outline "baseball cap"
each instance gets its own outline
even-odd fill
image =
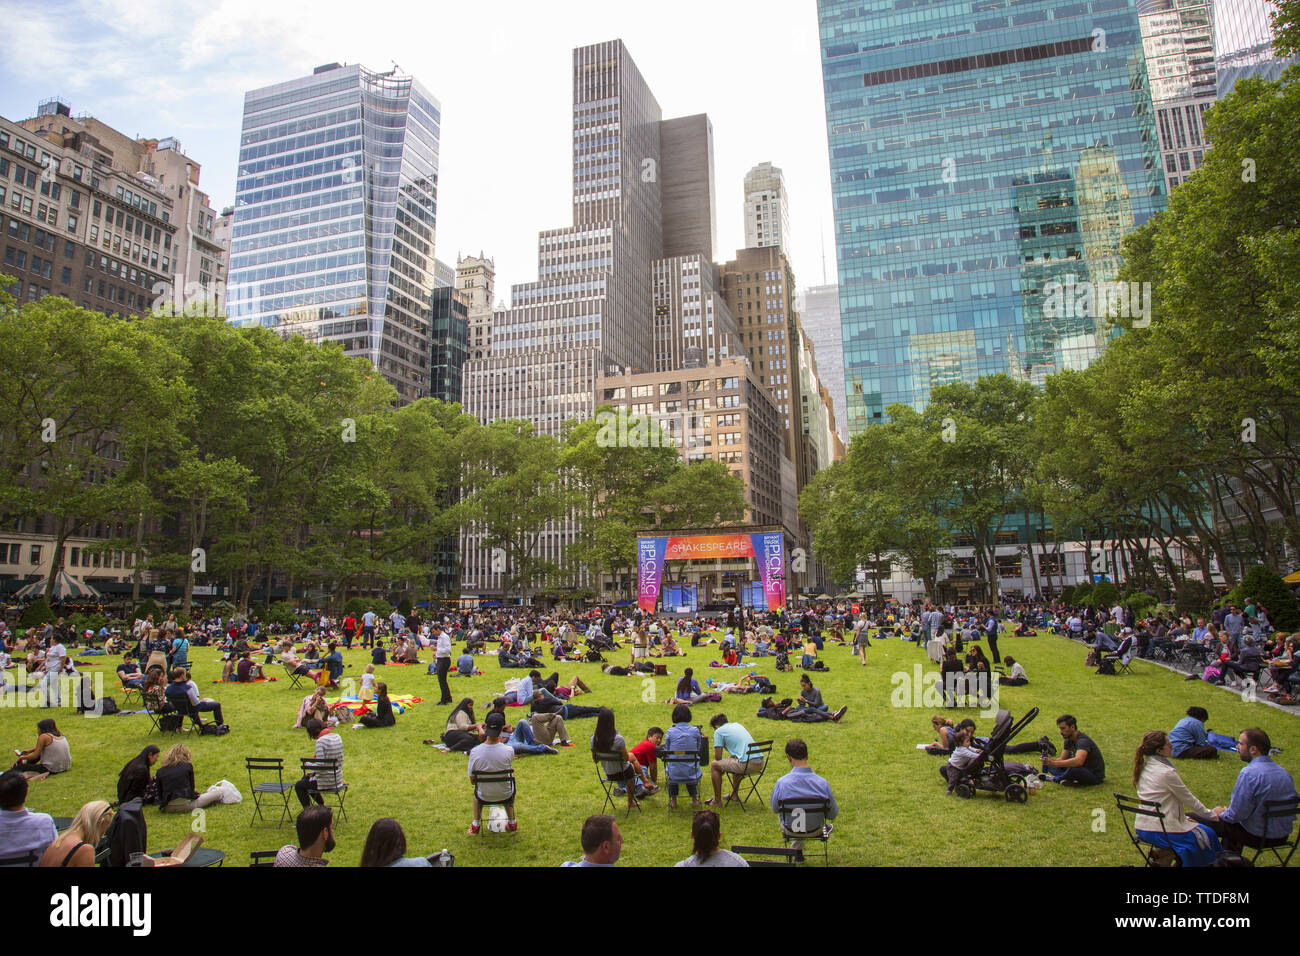
[[[505,718],[503,714],[493,712],[485,718],[485,727],[490,731],[499,731],[505,726]]]

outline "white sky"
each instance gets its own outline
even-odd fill
[[[308,74],[318,65],[338,60],[386,71],[395,62],[427,87],[442,105],[437,257],[454,266],[457,253],[496,256],[498,298],[508,298],[510,284],[536,279],[536,233],[571,224],[571,50],[577,46],[621,37],[659,102],[665,118],[704,112],[713,120],[718,223],[715,259],[726,262],[743,243],[743,176],[752,165],[768,160],[783,169],[791,199],[792,263],[800,286],[822,283],[823,236],[828,281],[835,282],[835,258],[815,0],[587,0],[504,0],[361,3],[330,0],[167,0],[159,4],[105,0],[0,0],[0,114],[15,121],[34,115],[38,101],[58,94],[70,101],[73,114],[89,113],[131,136],[178,137],[186,153],[202,165],[201,184],[218,209],[233,202],[243,94],[250,89]]]

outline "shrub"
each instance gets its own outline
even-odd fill
[[[155,624],[161,624],[165,618],[158,604],[151,598],[147,598],[136,605],[133,613],[135,618],[143,620],[148,614],[152,614],[154,619]]]
[[[1109,609],[1120,599],[1120,593],[1116,585],[1109,581],[1102,581],[1092,586],[1089,602],[1097,607],[1103,607]]]
[[[398,604],[398,612],[404,617],[409,617],[412,612],[412,602],[408,596],[403,596]]]
[[[1156,597],[1142,591],[1134,591],[1126,595],[1122,602],[1124,606],[1132,609],[1135,615],[1140,617],[1149,614],[1153,608],[1157,606],[1158,602]]]
[[[42,596],[30,602],[24,611],[20,620],[20,625],[25,627],[42,625],[54,621],[55,617],[48,603]]]
[[[1090,603],[1092,594],[1093,587],[1090,583],[1084,582],[1074,587],[1069,593],[1067,600],[1068,603],[1078,605]]]
[[[291,626],[297,618],[297,614],[291,604],[286,601],[279,601],[271,604],[264,617],[258,616],[265,622],[281,626]]]
[[[1300,629],[1300,609],[1295,598],[1277,573],[1261,565],[1255,565],[1248,570],[1238,589],[1240,605],[1243,609],[1247,600],[1252,599],[1268,609],[1269,620],[1277,630],[1292,631]]]

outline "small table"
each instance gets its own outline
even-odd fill
[[[182,869],[191,867],[204,868],[214,866],[222,866],[226,854],[222,851],[214,849],[201,847],[193,852],[189,858],[181,865]],[[144,868],[142,863],[133,865]],[[127,867],[134,866],[128,862]]]

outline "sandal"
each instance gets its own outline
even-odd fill
[[[704,805],[709,807],[722,808],[725,804],[711,799],[704,801]]]

